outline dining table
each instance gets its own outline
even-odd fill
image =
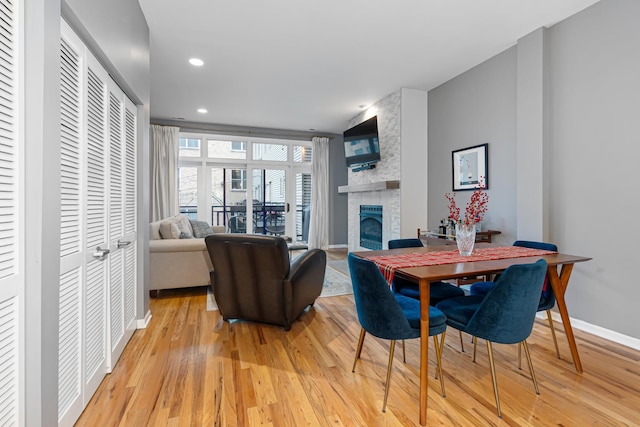
[[[421,309],[420,310],[420,367],[419,420],[421,425],[427,425],[428,362],[430,283],[445,280],[455,280],[465,277],[490,276],[500,273],[511,265],[532,263],[543,258],[547,263],[549,280],[556,296],[557,305],[571,352],[576,371],[580,373],[583,371],[565,299],[565,295],[574,264],[591,260],[591,258],[555,252],[486,243],[477,243],[472,254],[468,256],[463,256],[450,246],[430,246],[371,251],[354,252],[354,255],[371,260],[376,263],[389,283],[397,276],[419,284]]]

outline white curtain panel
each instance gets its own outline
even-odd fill
[[[328,219],[329,195],[329,138],[325,137],[312,137],[312,151],[313,155],[312,170],[312,175],[311,212],[310,219],[309,240],[308,244],[310,248],[328,249],[329,243],[329,223]]]
[[[157,221],[175,215],[179,213],[178,196],[178,179],[179,127],[154,125],[151,125],[151,149],[152,167],[151,185],[152,189],[151,194],[151,221]]]

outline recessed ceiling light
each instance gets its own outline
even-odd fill
[[[203,114],[208,112],[207,109],[203,108],[199,108],[197,111],[198,113],[202,113]]]
[[[203,60],[202,60],[198,58],[191,58],[190,60],[189,58],[189,63],[194,66],[201,66],[204,64]]]

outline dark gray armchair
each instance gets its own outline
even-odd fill
[[[283,238],[274,236],[235,234],[214,234],[204,239],[214,268],[210,273],[214,297],[224,320],[239,319],[261,322],[284,326],[288,331],[292,324],[304,311],[308,306],[312,306],[322,290],[326,265],[326,253],[319,249],[311,249],[296,258],[294,262],[290,263],[288,247]]]

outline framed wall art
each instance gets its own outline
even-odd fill
[[[453,191],[470,190],[476,189],[481,181],[483,181],[485,190],[489,188],[488,171],[488,144],[483,144],[458,150],[452,152],[452,165]]]

